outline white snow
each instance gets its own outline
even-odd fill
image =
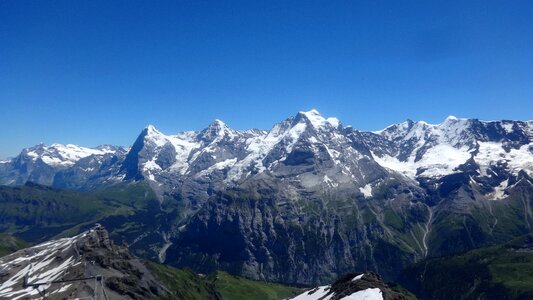
[[[489,200],[500,200],[506,197],[505,193],[505,189],[508,187],[509,179],[505,179],[507,180],[502,181],[498,186],[494,188],[494,192],[490,194],[489,195]]]
[[[464,142],[471,138],[465,133],[470,120],[457,118],[453,116],[449,116],[441,124],[433,125],[422,121],[416,122],[410,127],[407,121],[397,125],[392,125],[377,133],[390,140],[395,140],[400,139],[406,142],[415,142],[414,148],[407,159],[401,162],[397,157],[388,155],[377,156],[373,154],[374,159],[382,166],[399,172],[409,177],[413,178],[417,176],[434,177],[439,177],[457,172],[456,168],[467,161],[475,150],[465,146]],[[415,162],[418,151],[425,148],[425,152],[419,160]]]
[[[216,170],[222,170],[228,168],[232,166],[236,163],[237,159],[238,158],[231,158],[233,159],[228,159],[214,164],[208,168],[198,173],[197,176],[201,176],[209,174]]]
[[[417,176],[417,172],[422,171],[418,176],[433,177],[438,177],[454,173],[456,168],[467,161],[471,156],[472,149],[469,150],[466,146],[458,149],[446,144],[440,144],[430,148],[429,148],[419,161],[415,161],[415,152],[410,156],[407,161],[401,161],[394,157],[387,155],[380,157],[372,153],[373,158],[382,166],[401,173],[409,177],[413,178]]]
[[[337,127],[340,125],[340,121],[337,118],[331,117],[327,118],[326,121],[332,125],[333,127]]]
[[[363,187],[360,187],[359,189],[362,194],[363,194],[365,198],[371,198],[372,196],[372,188],[371,184],[367,184]],[[362,276],[361,274],[360,276]]]
[[[378,288],[371,288],[356,292],[348,296],[341,298],[341,300],[383,300],[382,291]]]
[[[168,138],[170,142],[174,147],[176,151],[176,161],[171,167],[172,170],[177,170],[180,174],[184,174],[187,170],[189,166],[188,161],[190,154],[195,150],[201,147],[200,143],[194,140],[195,134],[194,132],[186,132],[173,136],[169,136]]]
[[[65,238],[54,241],[43,243],[24,251],[22,255],[18,252],[19,257],[13,259],[11,255],[6,256],[0,259],[0,271],[5,270],[9,270],[23,263],[27,264],[24,268],[20,269],[17,273],[0,284],[0,298],[16,299],[20,299],[37,295],[40,291],[33,287],[21,288],[24,277],[28,275],[28,283],[45,282],[56,280],[63,276],[68,268],[76,265],[76,259],[70,256],[58,264],[56,258],[58,251],[64,251],[72,246],[76,242],[79,237],[83,237],[84,235],[71,238]],[[42,285],[41,289],[48,289],[51,285]]]
[[[507,168],[511,173],[516,175],[520,170],[524,170],[529,175],[533,175],[533,143],[531,143],[524,145],[518,149],[512,149],[508,152],[505,151],[500,143],[490,142],[478,142],[479,146],[479,153],[473,158],[479,166],[481,175],[486,176],[489,168],[494,165],[501,164],[507,165]]]
[[[51,294],[62,293],[68,290],[72,285],[73,284],[67,284],[54,291],[49,294]]]
[[[108,147],[96,148],[88,148],[70,144],[65,145],[61,144],[53,144],[50,146],[42,146],[42,150],[39,148],[39,153],[35,150],[28,150],[25,154],[35,161],[39,158],[45,163],[51,166],[66,166],[66,167],[74,165],[80,159],[93,155],[104,155],[110,153],[114,153],[116,152]]]
[[[339,123],[339,120],[335,118],[329,118],[327,119],[322,116],[321,115],[316,109],[312,109],[312,110],[305,112],[301,111],[300,113],[304,115],[305,115],[312,125],[314,128],[319,129],[328,124],[332,126],[337,127]]]
[[[327,286],[321,286],[319,287],[303,293],[294,298],[290,299],[293,300],[330,300],[333,295],[334,294],[328,295],[330,287],[329,285]]]
[[[147,132],[145,137],[144,138],[145,142],[147,142],[153,144],[158,147],[161,147],[165,145],[168,141],[165,135],[163,134],[159,131],[152,125],[148,125],[146,128]]]
[[[263,160],[274,147],[283,141],[285,145],[285,150],[287,153],[291,152],[294,146],[300,138],[301,134],[305,131],[307,126],[303,121],[287,129],[281,124],[276,125],[264,136],[259,136],[248,140],[246,149],[248,153],[245,158],[235,163],[233,168],[228,173],[227,181],[235,181],[241,178],[244,172],[244,170],[253,165],[259,173],[266,170],[266,166],[263,165]]]
[[[352,281],[360,280],[364,275],[364,273],[359,275],[358,275],[353,278]]]
[[[330,300],[334,295],[330,290],[330,286],[322,286],[305,292],[290,300]],[[382,291],[378,288],[369,288],[364,290],[358,291],[340,299],[342,300],[383,300]]]
[[[502,126],[507,133],[512,133],[513,131],[513,123],[502,123]]]

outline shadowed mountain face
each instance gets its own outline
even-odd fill
[[[374,132],[362,132],[343,126],[336,118],[324,118],[315,110],[299,113],[275,125],[269,130],[233,130],[218,119],[202,131],[165,135],[152,126],[145,128],[130,149],[115,147],[85,148],[69,145],[38,146],[24,150],[18,157],[0,164],[0,183],[20,184],[29,180],[56,187],[98,192],[109,189],[126,197],[138,196],[139,191],[128,192],[131,186],[143,184],[147,196],[140,202],[119,201],[121,206],[128,205],[129,213],[99,215],[98,220],[109,228],[113,238],[130,243],[137,254],[180,266],[191,266],[202,272],[221,269],[253,278],[307,284],[330,282],[342,274],[355,270],[375,270],[389,280],[396,278],[406,266],[428,257],[460,253],[474,248],[507,241],[518,235],[532,231],[533,213],[530,207],[533,199],[533,121],[485,121],[449,117],[439,125],[408,121]],[[6,211],[5,217],[18,230],[26,225],[7,217],[14,213]]]

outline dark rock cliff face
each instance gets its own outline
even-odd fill
[[[422,237],[418,229],[426,220],[427,208],[415,198],[403,198],[399,195],[395,201],[371,203],[352,194],[323,195],[319,197],[291,198],[275,190],[257,189],[252,192],[235,191],[217,194],[211,198],[201,211],[190,220],[168,251],[167,262],[183,266],[191,266],[200,271],[207,272],[217,269],[223,269],[252,278],[304,284],[325,282],[353,270],[376,270],[393,279],[399,271],[411,262],[423,256],[426,249],[411,247],[401,239],[418,238],[422,244]],[[382,218],[383,214],[392,215],[399,219],[395,225]]]
[[[122,162],[120,171],[125,173],[124,179],[128,180],[129,179],[137,180],[144,179],[139,169],[139,159],[144,148],[145,138],[148,133],[149,128],[145,128],[141,133],[136,140],[125,158],[123,164]]]

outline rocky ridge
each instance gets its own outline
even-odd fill
[[[46,296],[50,299],[57,299],[91,297],[98,297],[110,299],[154,299],[158,297],[170,299],[167,288],[162,285],[142,261],[130,255],[126,247],[116,245],[109,239],[107,231],[100,225],[90,230],[74,237],[61,239],[47,242],[15,252],[0,259],[0,299],[41,299]]]

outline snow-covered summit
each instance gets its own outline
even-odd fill
[[[53,166],[71,166],[81,159],[93,155],[101,155],[112,154],[117,151],[116,147],[108,146],[101,146],[94,148],[83,147],[71,144],[64,145],[62,144],[53,144],[48,146],[41,144],[34,147],[28,148],[23,150],[22,154],[34,161],[39,159],[48,165]]]
[[[340,121],[334,117],[325,118],[321,115],[319,111],[315,109],[308,111],[301,111],[296,115],[295,120],[299,121],[303,119],[307,120],[309,124],[317,130],[319,130],[325,127],[332,127],[336,128],[340,125]]]
[[[475,119],[468,119],[449,116],[441,124],[432,124],[422,121],[415,122],[408,120],[399,124],[392,125],[380,131],[374,132],[386,140],[381,142],[374,140],[374,144],[384,144],[388,142],[392,147],[373,149],[374,159],[387,168],[398,171],[412,178],[419,176],[432,177],[439,177],[461,171],[457,168],[464,164],[470,159],[474,159],[480,166],[480,172],[485,174],[488,164],[502,162],[513,167],[513,173],[519,172],[520,168],[532,173],[533,156],[530,149],[533,139],[531,122],[511,121],[482,121]],[[520,158],[519,162],[516,164],[512,157]]]

